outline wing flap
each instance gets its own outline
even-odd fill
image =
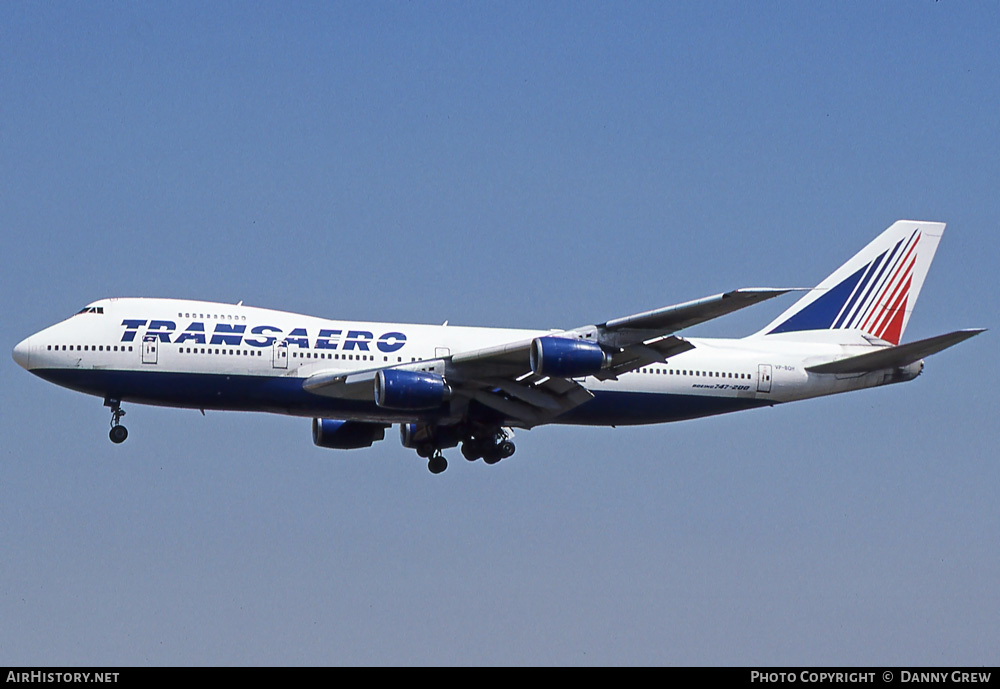
[[[613,354],[610,366],[596,375],[597,379],[604,380],[613,379],[622,374],[655,363],[662,363],[671,357],[696,348],[690,342],[682,338],[671,335],[659,338],[647,343],[632,345],[625,347]]]
[[[593,394],[578,383],[569,379],[543,377],[532,373],[514,380],[506,379],[494,379],[483,381],[490,387],[476,390],[470,396],[483,404],[520,420],[527,426],[532,426],[552,419],[593,398]]]
[[[536,407],[524,402],[499,395],[483,390],[477,390],[472,394],[472,398],[484,405],[503,414],[509,419],[515,419],[520,421],[520,426],[530,428],[544,422],[546,415]]]
[[[558,396],[523,382],[503,379],[493,379],[488,382],[508,395],[540,409],[556,412],[561,412],[563,407],[558,400]]]

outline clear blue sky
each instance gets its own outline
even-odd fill
[[[997,4],[919,1],[904,3],[0,3],[0,247],[4,348],[104,296],[176,296],[245,303],[340,318],[526,327],[571,327],[744,286],[813,285],[897,218],[940,220],[950,224],[906,335],[909,340],[976,325],[992,331],[930,360],[922,377],[910,384],[706,420],[635,429],[543,428],[518,434],[517,455],[493,468],[460,460],[438,478],[392,435],[371,450],[342,454],[313,447],[306,419],[128,407],[129,442],[111,446],[102,401],[48,385],[2,357],[0,435],[0,665],[467,663],[504,664],[998,664],[1000,647],[997,290],[1000,251],[1000,11]],[[759,306],[694,331],[728,337],[751,333],[791,302]]]

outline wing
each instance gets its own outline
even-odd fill
[[[733,312],[792,291],[802,290],[784,288],[745,288],[716,295],[697,300],[612,320],[595,327],[598,342],[612,352],[611,366],[596,377],[600,379],[611,379],[620,374],[657,362],[663,362],[670,357],[693,348],[688,342],[672,335],[677,331]]]
[[[697,300],[544,336],[458,353],[442,359],[392,367],[401,370],[430,370],[446,379],[453,396],[452,405],[475,401],[503,415],[510,425],[529,428],[549,421],[592,398],[592,394],[580,382],[588,376],[606,380],[693,349],[695,345],[673,334],[679,330],[787,293],[791,289],[751,288],[732,291]],[[378,369],[345,374],[341,372],[318,373],[304,381],[304,388],[316,394],[348,399],[370,399]],[[556,346],[556,355],[546,354],[546,361],[555,360],[558,365],[565,347],[573,350],[568,367],[555,366],[556,372],[543,366],[539,340]],[[593,363],[593,369],[573,369],[573,358],[578,352]]]

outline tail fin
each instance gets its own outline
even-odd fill
[[[761,335],[822,330],[859,330],[869,335],[897,345],[905,329],[945,227],[945,223],[899,220],[757,334]]]

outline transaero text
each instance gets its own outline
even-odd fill
[[[386,353],[396,352],[406,344],[406,334],[399,332],[387,332],[376,337],[372,332],[361,330],[321,329],[310,334],[306,328],[294,328],[286,333],[279,327],[268,325],[256,325],[247,330],[248,325],[216,323],[210,335],[202,322],[192,322],[182,331],[178,331],[176,322],[167,320],[156,320],[126,319],[121,322],[125,329],[120,342],[134,342],[141,327],[146,327],[142,339],[177,344],[181,343],[265,347],[269,347],[277,343],[307,349],[372,351],[369,346],[374,345],[380,351]]]

